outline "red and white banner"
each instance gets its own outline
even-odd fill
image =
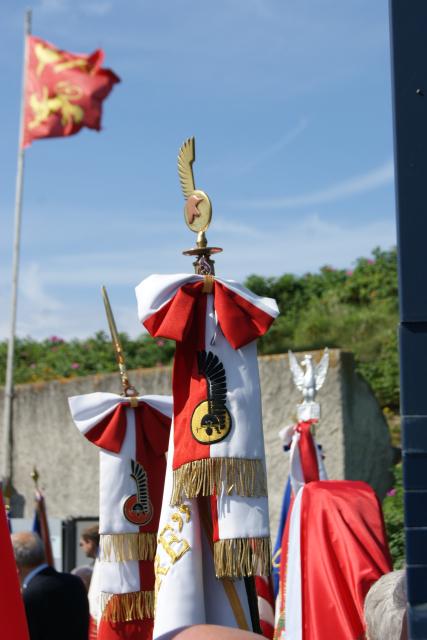
[[[259,618],[262,635],[270,640],[274,637],[275,612],[275,602],[271,577],[260,576],[256,575],[255,578],[255,585],[257,596]]]
[[[380,504],[372,488],[364,482],[352,481],[313,481],[302,487],[296,496],[283,538],[280,583],[281,581],[279,609],[274,637],[278,640],[345,640],[351,638],[363,640],[365,629],[363,611],[364,599],[371,585],[381,576],[392,568]]]
[[[327,480],[328,478],[321,450],[317,444],[312,432],[317,420],[310,419],[284,428],[280,431],[279,435],[284,446],[289,448],[289,473],[294,497],[306,483],[317,480]]]
[[[176,506],[170,506],[168,497],[171,493],[173,485],[172,460],[173,446],[173,434],[171,433],[164,497],[160,521],[157,550],[155,562],[156,584],[156,607],[154,629],[154,638],[158,638],[184,627],[199,624],[216,624],[250,630],[250,614],[243,580],[217,579],[215,575],[210,514],[209,509],[209,498],[189,499]]]
[[[83,435],[91,442],[100,448],[100,534],[99,583],[101,594],[101,610],[103,619],[99,631],[99,638],[137,638],[147,639],[151,637],[154,607],[154,558],[163,491],[172,408],[171,397],[153,396],[143,396],[132,399],[109,393],[94,393],[70,398],[69,403],[74,422]]]
[[[151,335],[172,339],[177,342],[173,374],[174,428],[173,484],[170,499],[171,505],[180,505],[183,501],[200,496],[212,496],[211,504],[216,572],[218,576],[233,576],[252,575],[258,568],[267,575],[270,568],[270,548],[265,461],[256,339],[266,332],[279,312],[274,300],[257,296],[236,282],[196,275],[150,275],[136,289],[139,318]]]

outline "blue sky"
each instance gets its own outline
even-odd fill
[[[176,157],[181,143],[192,134],[196,137],[195,185],[207,191],[213,203],[213,222],[207,234],[210,242],[225,249],[216,259],[217,275],[240,279],[254,272],[269,276],[314,271],[325,264],[350,268],[358,256],[367,256],[376,245],[389,249],[395,242],[390,72],[387,0],[218,0],[214,2],[190,0],[41,0],[33,5],[33,33],[71,51],[85,54],[101,46],[106,52],[106,62],[122,79],[105,103],[102,133],[85,130],[70,138],[35,141],[26,154],[18,326],[18,335],[84,337],[106,326],[99,285],[106,284],[120,329],[138,335],[134,286],[150,273],[191,272],[191,260],[180,253],[196,239],[183,223],[183,199],[177,178]],[[0,69],[2,76],[0,167],[0,337],[6,336],[9,312],[12,234],[22,55],[22,26],[25,3],[17,0],[1,5]]]

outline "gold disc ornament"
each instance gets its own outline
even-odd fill
[[[231,427],[231,418],[227,409],[220,415],[216,415],[215,413],[211,413],[210,402],[207,400],[198,404],[193,413],[191,421],[191,429],[193,437],[201,444],[214,444],[224,439],[229,434]]]

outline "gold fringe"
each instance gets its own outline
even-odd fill
[[[266,576],[270,575],[271,569],[271,542],[269,537],[262,538],[240,538],[219,540],[214,543],[214,557],[215,573],[218,578],[230,577],[231,578],[239,578],[256,574]]]
[[[103,618],[110,622],[126,622],[134,620],[142,620],[146,618],[154,618],[154,591],[142,591],[120,594],[114,594],[103,592],[100,595],[100,602]]]
[[[150,533],[138,532],[136,533],[110,534],[101,534],[100,539],[100,558],[104,561],[117,561],[122,562],[132,560],[140,561],[141,560],[154,560],[156,549],[156,533]]]
[[[190,462],[173,471],[173,488],[170,506],[180,505],[185,499],[195,498],[200,495],[208,496],[225,491],[227,495],[236,494],[240,496],[257,497],[268,495],[264,467],[261,460],[238,458],[208,458]]]

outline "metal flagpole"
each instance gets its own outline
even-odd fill
[[[31,32],[32,11],[27,9],[24,20],[24,56],[23,65],[19,139],[16,183],[15,206],[14,240],[13,249],[12,282],[10,328],[8,345],[5,390],[3,446],[3,467],[2,474],[5,481],[10,480],[11,472],[11,443],[12,431],[14,386],[13,382],[14,362],[14,349],[16,322],[20,243],[24,163],[24,150],[22,146],[24,127],[25,89],[28,50],[27,39]]]

